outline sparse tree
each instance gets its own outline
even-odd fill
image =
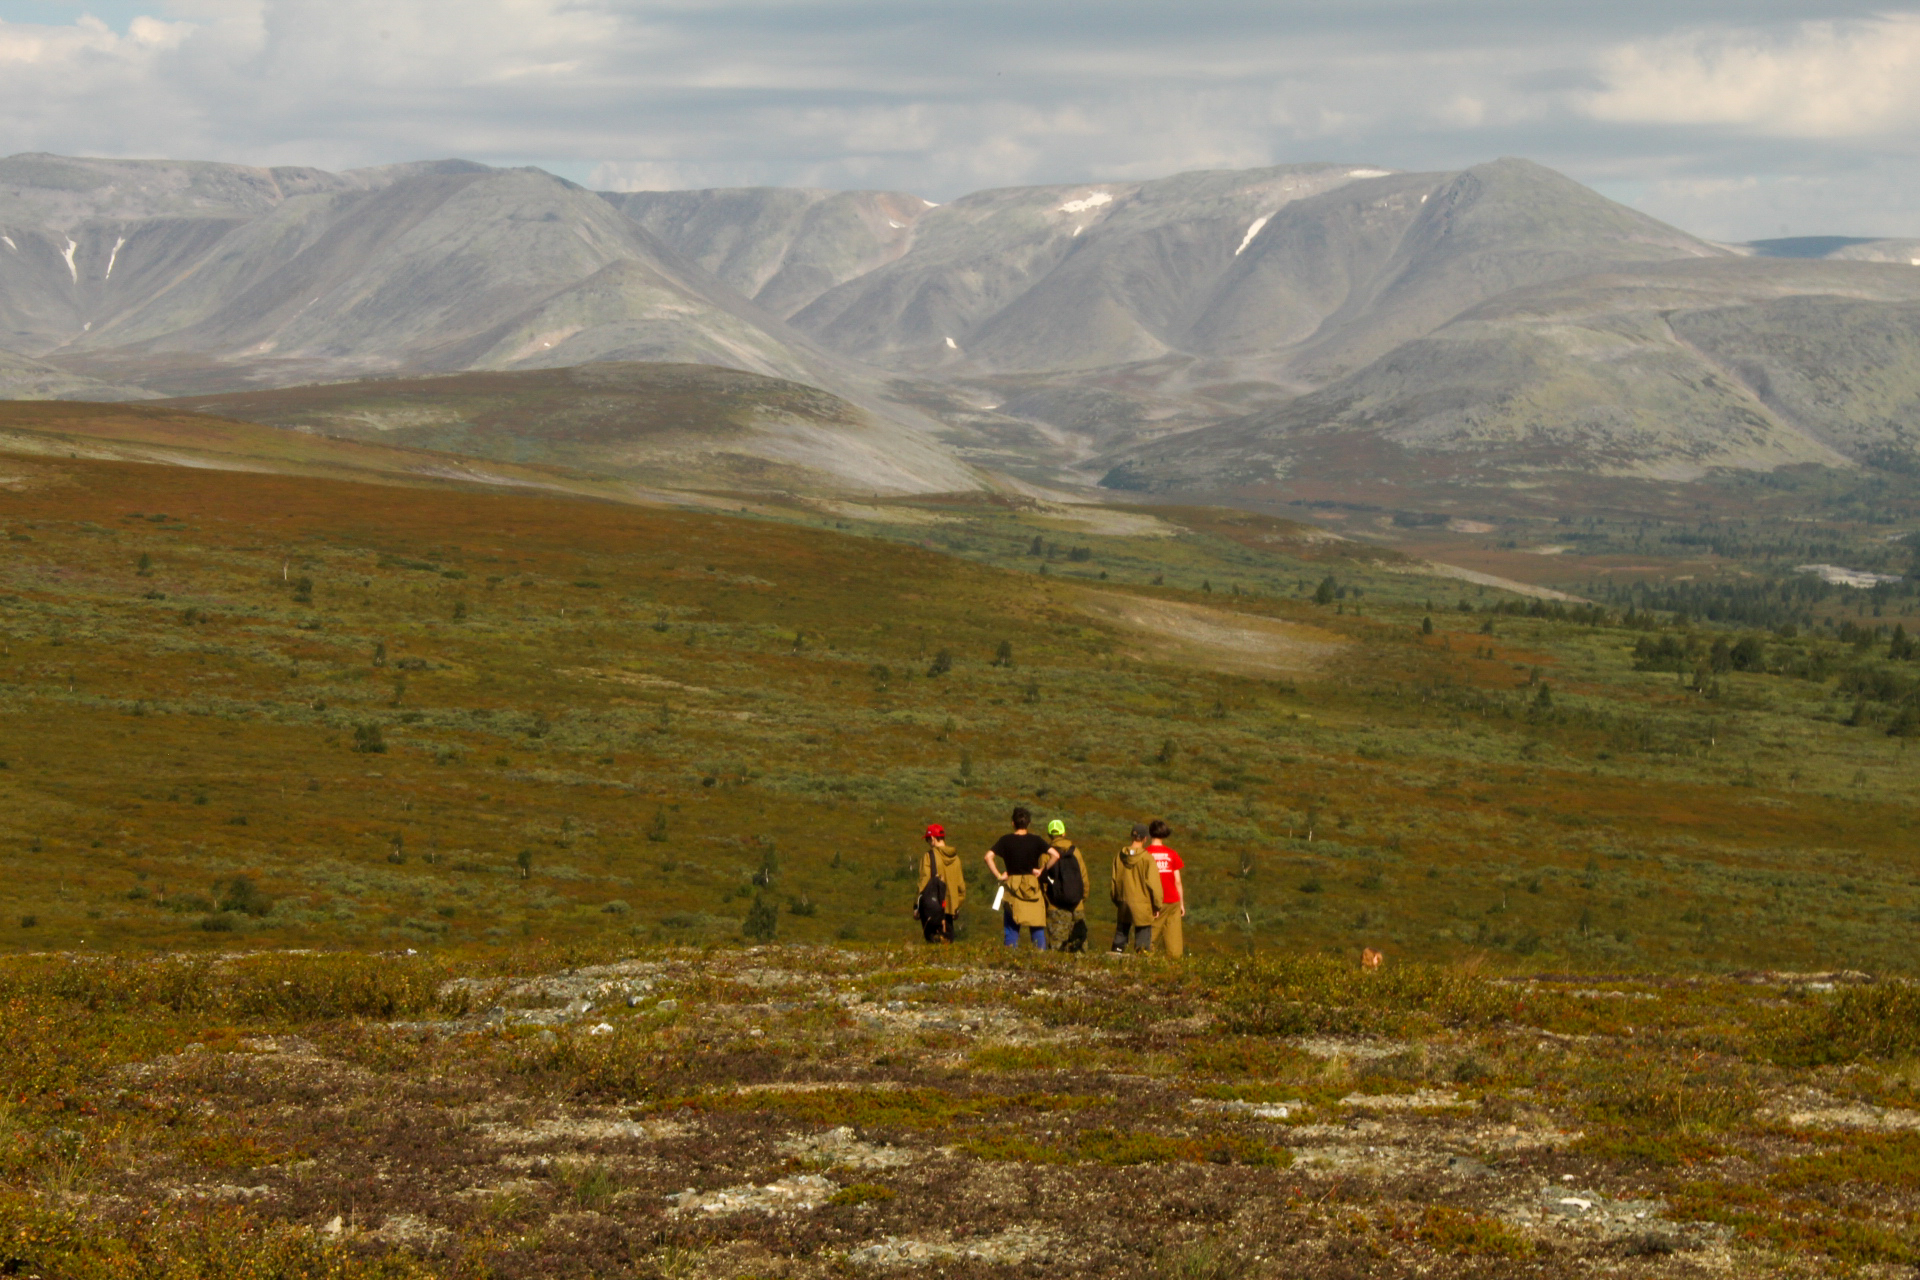
[[[757,894],[742,924],[742,933],[747,939],[763,943],[771,941],[777,929],[778,912],[763,896]]]
[[[936,677],[946,674],[952,670],[953,658],[951,650],[944,649],[939,650],[930,664],[927,673],[929,677]]]
[[[1334,601],[1338,587],[1337,581],[1333,575],[1329,574],[1322,579],[1315,591],[1313,597],[1314,604],[1325,605]]]
[[[1428,616],[1423,618],[1421,626],[1421,634],[1429,636],[1434,634],[1435,629],[1432,617]]]
[[[993,658],[991,666],[1010,668],[1014,665],[1013,650],[1010,640],[1004,639],[999,642],[994,659]]]
[[[140,557],[136,571],[137,576],[149,578],[152,574],[153,563],[151,555],[143,552]]]
[[[529,879],[533,861],[533,851],[529,848],[523,848],[516,857],[516,865],[519,871],[520,878],[524,880]]]
[[[354,752],[375,754],[384,753],[387,749],[380,726],[376,723],[363,723],[354,729]]]

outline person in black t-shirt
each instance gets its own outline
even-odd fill
[[[1004,888],[1002,911],[1005,945],[1015,947],[1019,944],[1021,928],[1026,928],[1036,949],[1047,950],[1045,902],[1041,889],[1040,874],[1059,856],[1046,840],[1030,833],[1031,813],[1024,807],[1017,807],[1011,814],[1013,833],[1001,837],[985,855],[985,861],[990,871]]]

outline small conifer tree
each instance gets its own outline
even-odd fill
[[[778,911],[761,895],[757,895],[743,922],[742,933],[748,939],[763,943],[771,941],[775,934],[778,922]]]

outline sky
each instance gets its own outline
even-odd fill
[[[1792,235],[1920,236],[1920,7],[1776,1],[1612,0],[835,0],[0,0],[0,155],[26,151],[346,167],[455,156],[496,164],[533,164],[600,189],[783,185],[907,190],[938,201],[985,187],[1158,176],[1185,170],[1328,161],[1410,170],[1447,170],[1510,154],[1537,160],[1694,233],[1729,241]]]

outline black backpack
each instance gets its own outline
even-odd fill
[[[1081,905],[1086,895],[1086,888],[1075,848],[1069,847],[1046,873],[1043,883],[1047,898],[1057,908],[1064,911],[1072,911]]]
[[[947,886],[937,871],[934,850],[929,845],[929,877],[916,902],[915,915],[924,925],[929,926],[944,920],[947,895]]]

